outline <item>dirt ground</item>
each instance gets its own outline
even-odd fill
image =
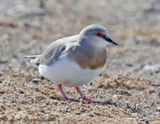
[[[0,123],[4,124],[9,123],[57,123],[68,124],[72,123],[89,124],[104,124],[160,124],[160,0],[106,0],[101,1],[93,0],[83,0],[79,1],[73,0],[51,0],[53,1],[46,0],[41,2],[41,0],[0,0]],[[39,54],[52,42],[57,39],[79,33],[81,29],[88,25],[93,23],[97,23],[107,27],[111,35],[120,45],[117,47],[109,47],[108,52],[108,65],[105,72],[99,77],[86,85],[82,86],[82,89],[85,94],[93,98],[95,101],[88,103],[81,103],[76,101],[79,97],[73,88],[65,87],[67,94],[75,99],[75,101],[69,102],[62,99],[54,84],[51,82],[41,77],[35,68],[30,68],[26,63],[23,57],[25,55],[30,55]]]

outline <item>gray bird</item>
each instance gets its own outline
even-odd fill
[[[64,99],[67,100],[72,100],[65,93],[62,86],[65,85],[63,86],[75,87],[76,91],[80,94],[80,99],[78,100],[85,101],[91,101],[91,98],[87,97],[80,91],[80,87],[79,86],[87,83],[99,76],[99,75],[105,69],[106,65],[107,55],[107,51],[106,47],[111,43],[111,44],[118,45],[116,42],[111,39],[106,28],[100,25],[94,24],[93,24],[84,28],[79,34],[72,36],[56,40],[40,55],[27,56],[24,58],[29,58],[30,63],[33,63],[38,65],[38,70],[40,74],[51,81],[56,84]]]

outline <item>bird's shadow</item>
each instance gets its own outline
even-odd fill
[[[76,99],[72,98],[68,100],[64,100],[59,98],[55,98],[53,99],[62,100],[66,102],[73,102],[85,104],[98,105],[107,105],[118,106],[118,105],[115,100],[114,102],[112,99],[100,101],[99,100],[85,101],[81,101],[80,99]]]
[[[117,103],[114,101],[110,99],[110,100],[99,101],[99,100],[85,101],[81,101],[78,99],[72,99],[69,101],[74,102],[86,104],[89,104],[98,105],[96,104],[101,105],[110,105],[117,106]]]

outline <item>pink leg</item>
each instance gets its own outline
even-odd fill
[[[88,102],[92,101],[92,99],[88,97],[87,97],[81,92],[79,87],[77,85],[75,88],[76,90],[80,95],[81,96],[80,101],[84,102],[84,101]]]
[[[64,99],[65,100],[70,100],[70,99],[65,93],[61,84],[57,84],[58,89],[62,95]]]

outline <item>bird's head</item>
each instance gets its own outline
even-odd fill
[[[119,45],[114,41],[113,41],[111,37],[110,37],[107,29],[103,26],[95,24],[91,24],[93,25],[90,25],[86,27],[80,32],[80,36],[82,37],[86,37],[92,39],[91,41],[93,41],[93,40],[99,44],[106,45],[110,44],[110,43],[115,45]]]

